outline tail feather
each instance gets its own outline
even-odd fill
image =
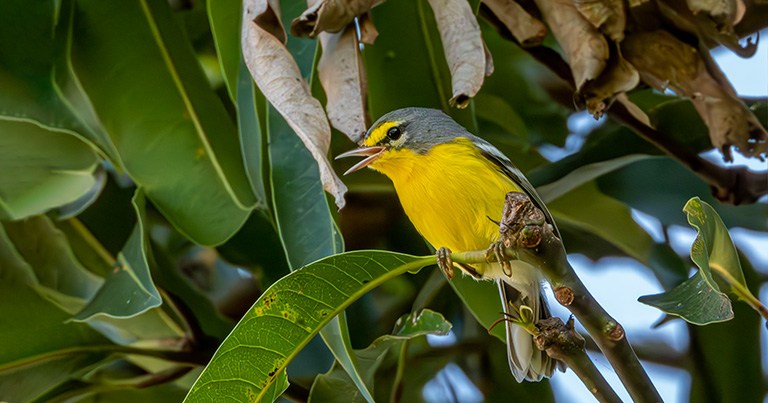
[[[507,322],[506,329],[507,350],[511,372],[518,382],[527,381],[539,381],[544,377],[550,377],[556,368],[561,366],[558,361],[551,358],[543,351],[539,350],[536,346],[532,336],[520,326]],[[548,306],[538,282],[533,282],[524,287],[518,284],[514,287],[503,281],[498,281],[499,289],[504,312],[513,316],[518,316],[509,306],[509,301],[518,307],[522,304],[531,307],[535,316],[540,320],[551,316]]]

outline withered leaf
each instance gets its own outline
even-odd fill
[[[706,62],[707,55],[703,55],[696,49],[678,39],[666,31],[658,30],[650,32],[632,33],[622,43],[622,51],[626,59],[638,69],[642,80],[660,90],[669,89],[689,98],[707,126],[712,144],[723,152],[725,161],[732,161],[731,146],[745,156],[763,159],[768,153],[768,133],[756,118],[741,101],[728,81],[724,79],[716,64]]]
[[[743,2],[740,0],[687,0],[686,2],[688,7],[694,15],[701,13],[703,13],[709,16],[719,24],[734,24],[734,21],[738,16],[740,20],[739,12],[745,8]]]
[[[525,47],[536,46],[540,44],[546,36],[547,32],[546,26],[539,20],[530,15],[523,7],[514,0],[482,0],[486,4],[491,11],[504,25],[521,45]]]
[[[371,17],[370,12],[366,12],[359,17],[360,42],[370,45],[374,43],[379,34]]]
[[[618,42],[623,40],[626,23],[626,18],[624,4],[623,0],[573,0],[576,7],[585,19],[591,23],[594,27],[598,28],[613,40]]]
[[[429,0],[430,5],[433,10],[448,64],[452,79],[452,97],[449,102],[459,108],[465,108],[469,103],[470,98],[477,94],[482,85],[487,69],[487,61],[479,26],[475,16],[467,0]]]
[[[367,12],[374,6],[384,0],[312,0],[308,2],[309,7],[298,17],[292,21],[291,28],[291,33],[295,36],[308,36],[314,38],[321,32],[328,32],[335,33],[340,31],[353,21],[354,18]]]
[[[740,12],[743,14],[739,7],[734,10],[734,14],[727,17],[720,15],[715,17],[706,12],[695,13],[685,4],[681,2],[658,2],[659,11],[679,29],[698,36],[709,47],[713,47],[717,44],[722,45],[741,57],[748,58],[753,56],[757,49],[757,41],[748,40],[744,46],[740,44],[738,35],[734,31],[733,25],[736,18],[741,18]]]
[[[558,42],[562,47],[573,74],[577,91],[580,91],[586,80],[593,80],[598,77],[605,67],[609,56],[608,44],[604,36],[590,23],[583,18],[571,0],[534,0],[542,13],[545,21]]]
[[[356,143],[363,137],[366,128],[365,111],[366,88],[364,78],[365,76],[354,25],[350,23],[344,31],[337,33],[322,32],[319,36],[322,47],[322,54],[318,66],[318,74],[327,97],[326,111],[332,125]]]
[[[602,116],[604,112],[611,104],[617,95],[624,93],[636,87],[640,79],[637,70],[623,58],[620,52],[616,46],[612,46],[610,56],[606,67],[600,75],[594,80],[588,80],[579,93],[580,96],[586,104],[588,110],[596,119]]]
[[[334,196],[336,204],[339,208],[343,207],[346,187],[334,172],[327,158],[327,154],[330,144],[330,128],[320,102],[312,97],[297,64],[278,36],[284,31],[279,22],[279,10],[277,2],[262,0],[245,0],[242,30],[242,52],[247,66],[257,85],[266,98],[285,119],[289,125],[300,138],[318,164],[321,178],[325,190]]]

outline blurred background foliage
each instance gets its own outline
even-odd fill
[[[369,170],[347,178],[346,207],[338,212],[323,191],[316,163],[289,126],[257,89],[239,53],[241,3],[237,0],[38,1],[4,0],[0,6],[0,346],[0,401],[181,401],[234,325],[268,287],[294,269],[345,250],[379,249],[423,256],[432,253],[406,218],[387,179]],[[533,51],[520,48],[476,0],[483,38],[494,59],[495,70],[466,110],[448,107],[451,84],[434,18],[426,1],[390,0],[371,10],[380,34],[374,45],[364,45],[369,115],[374,119],[392,109],[409,106],[439,107],[506,153],[541,191],[557,221],[569,252],[594,260],[619,256],[635,260],[667,290],[685,280],[693,266],[687,255],[674,252],[667,228],[687,224],[681,207],[694,195],[713,205],[728,227],[745,228],[766,239],[768,212],[765,202],[734,206],[711,197],[709,185],[684,164],[610,116],[595,122],[573,101],[573,89]],[[349,327],[349,341],[340,351],[366,348],[379,337],[392,333],[398,319],[424,307],[439,313],[452,324],[453,344],[433,344],[420,332],[408,333],[378,358],[372,382],[375,400],[424,401],[424,386],[437,379],[446,397],[461,400],[442,370],[458,367],[488,401],[555,400],[548,382],[516,384],[509,372],[502,342],[486,332],[440,274],[432,269],[394,278],[352,303],[338,329]],[[763,401],[768,386],[761,360],[759,317],[744,304],[735,303],[735,320],[702,327],[688,326],[687,350],[674,352],[650,338],[634,340],[642,359],[689,371],[692,381],[688,398],[693,401]],[[706,126],[689,100],[641,86],[628,95],[647,114],[658,132],[693,156],[712,149]],[[355,388],[343,372],[333,379],[334,357],[325,345],[335,336],[323,333],[326,343],[316,337],[289,366],[287,398],[327,400],[321,384]],[[315,96],[324,103],[325,95],[314,76],[319,47],[316,40],[288,36],[288,46]],[[741,256],[747,284],[756,295],[767,277]],[[287,25],[306,8],[302,2],[282,1],[282,19]],[[658,221],[662,236],[654,237],[632,217],[638,211]],[[750,34],[768,20],[764,4],[749,13]],[[337,155],[355,145],[335,130],[330,155]],[[768,109],[764,98],[748,100],[756,116],[765,125]],[[344,172],[352,161],[333,162],[336,172]],[[561,51],[550,36],[544,46]],[[490,285],[469,283],[481,293]],[[618,294],[633,284],[615,284]],[[486,311],[496,315],[499,308],[489,304]]]

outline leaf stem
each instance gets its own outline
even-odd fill
[[[402,394],[403,388],[402,382],[405,369],[405,365],[407,357],[407,352],[409,344],[409,340],[402,341],[401,347],[399,353],[396,371],[394,379],[391,390],[390,399],[390,403],[398,403],[400,400]]]
[[[750,290],[735,278],[724,268],[719,265],[710,263],[710,269],[718,273],[732,288],[732,292],[749,305],[768,321],[768,308],[762,304],[760,300],[752,294]]]

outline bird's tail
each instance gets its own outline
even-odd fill
[[[506,321],[506,333],[507,349],[510,368],[513,375],[518,382],[525,380],[532,381],[539,381],[544,377],[550,377],[556,368],[562,367],[562,363],[549,357],[545,352],[538,349],[535,344],[532,335],[520,326]],[[525,285],[517,284],[513,286],[500,279],[498,283],[504,312],[511,317],[519,318],[518,314],[509,304],[516,306],[527,305],[533,310],[534,318],[543,319],[551,316],[547,302],[543,294],[541,286],[537,280]]]

